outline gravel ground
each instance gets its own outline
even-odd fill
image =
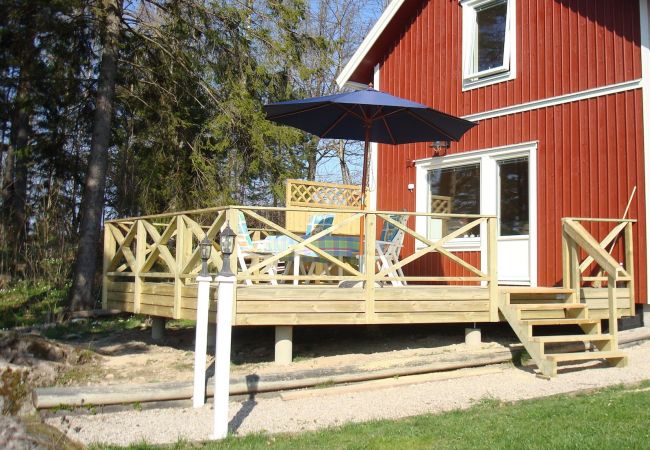
[[[230,403],[231,430],[237,434],[266,431],[270,433],[295,432],[375,419],[393,419],[428,413],[436,413],[461,408],[466,408],[486,397],[508,401],[540,397],[650,379],[650,341],[627,349],[631,364],[625,368],[614,368],[595,362],[567,367],[559,371],[559,376],[551,380],[540,379],[529,369],[506,367],[502,373],[480,375],[370,391],[284,401],[280,397],[262,398]],[[192,441],[209,439],[213,418],[212,407],[208,404],[201,409],[176,408],[121,412],[104,414],[47,418],[48,423],[59,428],[71,437],[84,443],[101,443],[124,445],[145,441],[154,444],[174,443],[180,439]]]

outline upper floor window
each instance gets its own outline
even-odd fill
[[[469,89],[515,78],[515,51],[514,14],[515,0],[466,0],[461,2],[463,9],[463,89]]]

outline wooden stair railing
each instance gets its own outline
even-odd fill
[[[602,359],[615,366],[627,366],[627,354],[618,350],[618,332],[619,302],[617,296],[617,284],[626,282],[630,298],[629,309],[633,312],[634,292],[632,229],[633,220],[591,219],[580,219],[568,218],[562,220],[564,288],[514,288],[502,290],[500,299],[499,308],[539,369],[543,376],[551,377],[556,375],[558,362]],[[588,305],[580,302],[583,281],[607,280],[609,329],[607,334],[602,333],[600,320],[590,318]],[[579,221],[618,223],[602,242],[598,242]],[[605,247],[616,242],[617,235],[625,231],[624,246],[625,264],[619,264]],[[584,345],[575,352],[554,353],[550,347],[571,343]],[[607,277],[585,277],[582,273],[595,263],[607,273]],[[545,326],[563,327],[570,332],[560,335],[542,335]],[[587,258],[581,262],[580,257],[581,250],[587,254]]]
[[[553,377],[557,375],[557,366],[559,362],[603,359],[612,365],[623,366],[627,364],[627,355],[617,350],[615,336],[602,333],[600,319],[589,319],[589,310],[586,304],[572,302],[575,293],[572,289],[556,288],[521,288],[512,290],[502,290],[500,310],[538,368],[542,377]],[[563,331],[561,335],[543,335],[544,326],[562,327]],[[554,351],[553,347],[564,344],[575,344],[578,351]]]

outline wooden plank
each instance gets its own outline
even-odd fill
[[[238,309],[239,314],[263,314],[286,313],[345,313],[349,312],[364,313],[364,303],[360,301],[291,301],[287,302],[279,301],[243,301],[239,300]]]
[[[497,218],[489,218],[487,223],[488,243],[487,248],[488,256],[487,254],[489,279],[490,311],[490,320],[493,322],[498,322],[499,320],[498,308],[499,304],[499,292],[497,266]]]
[[[608,292],[607,288],[581,288],[581,300],[589,302],[595,299],[608,299]],[[628,299],[629,291],[625,288],[617,288],[616,293],[617,297],[619,298]]]
[[[635,314],[635,302],[636,298],[635,296],[634,263],[634,252],[632,223],[628,223],[625,229],[624,239],[625,249],[625,268],[631,278],[628,282],[628,290],[630,314]]]
[[[197,297],[182,297],[181,308],[196,310],[197,306]],[[217,310],[217,300],[211,299],[209,303],[209,310],[216,312]]]
[[[462,312],[433,312],[411,313],[383,313],[376,312],[374,323],[389,324],[412,323],[459,323],[486,322],[490,321],[490,317],[489,310],[482,312],[460,311]]]
[[[364,300],[364,290],[361,288],[347,288],[312,286],[284,286],[244,286],[238,287],[238,302],[254,300],[264,300],[273,301],[278,300],[295,301],[308,300],[319,301],[323,300],[336,301]]]
[[[479,311],[484,312],[490,310],[490,301],[381,301],[377,301],[375,307],[376,312],[408,312],[412,313],[423,312],[454,311],[458,312],[471,311]]]
[[[174,296],[174,284],[152,283],[144,283],[142,287],[141,294],[152,294],[168,296]]]
[[[109,291],[108,296],[108,301],[120,301],[133,303],[134,298],[134,294],[131,292],[132,293],[126,292],[120,292],[114,291],[116,292]]]
[[[141,296],[141,305],[146,304],[152,306],[157,306],[174,307],[174,296],[168,296],[153,294],[146,294],[142,293]]]
[[[173,306],[165,306],[145,304],[140,304],[139,314],[151,315],[161,317],[173,318]]]
[[[109,278],[107,274],[108,273],[111,262],[115,256],[116,248],[116,241],[110,229],[113,225],[106,224],[104,229],[103,238],[104,236],[103,247],[103,279],[102,286],[102,309],[108,309],[108,298]]]
[[[484,300],[490,300],[488,288],[479,287],[473,288],[469,287],[426,287],[406,286],[404,287],[394,287],[378,289],[375,290],[375,300],[378,301],[390,300],[395,301],[401,300],[408,301],[441,301],[448,300],[461,301]]]
[[[364,250],[365,256],[364,263],[365,281],[364,292],[365,314],[366,319],[370,324],[374,320],[375,308],[375,292],[376,264],[375,260],[376,254],[376,214],[369,214],[365,216],[365,237]]]
[[[134,283],[132,282],[121,282],[109,281],[108,284],[108,291],[111,292],[128,292],[133,293],[134,291]]]
[[[109,296],[108,302],[109,308],[110,309],[116,309],[121,311],[133,313],[133,303],[131,302],[127,302],[113,299]]]
[[[295,314],[241,314],[240,312],[237,316],[235,325],[325,325],[366,324],[365,313],[329,313],[311,314],[307,313]]]
[[[146,243],[147,233],[142,220],[138,220],[135,225],[136,229],[136,244],[135,265],[134,270],[135,274],[134,285],[135,286],[133,300],[134,298],[134,313],[140,313],[140,298],[144,281],[142,277],[142,269],[144,265],[147,245]]]

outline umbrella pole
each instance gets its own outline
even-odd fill
[[[364,151],[364,155],[362,175],[361,200],[362,210],[367,210],[366,197],[366,192],[368,173],[368,169],[369,157],[368,159],[370,140],[371,128],[370,124],[366,125]],[[367,222],[364,219],[360,228],[360,261],[366,261],[364,257],[366,253],[365,242],[365,226]],[[365,268],[365,270],[369,270],[371,268]]]

